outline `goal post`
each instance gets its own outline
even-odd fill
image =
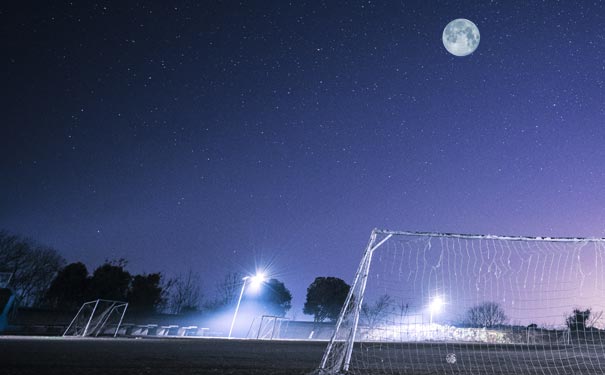
[[[605,322],[600,320],[605,304],[605,239],[480,235],[393,231],[374,229],[364,251],[333,333],[316,372],[320,374],[367,374],[468,373],[497,374],[496,367],[512,373],[573,373],[580,374],[605,373]]]
[[[341,369],[345,371],[348,370],[350,358],[355,340],[356,329],[359,319],[360,312],[363,301],[363,297],[371,262],[371,258],[374,250],[392,236],[389,234],[377,243],[378,230],[373,230],[371,234],[369,242],[364,253],[358,269],[355,275],[354,281],[346,298],[336,323],[335,330],[321,361],[320,369],[336,373]],[[353,314],[353,319],[348,319],[351,314]],[[354,300],[357,298],[359,303]]]

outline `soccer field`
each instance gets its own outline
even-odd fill
[[[266,375],[306,374],[314,370],[319,363],[327,342],[298,341],[232,340],[204,338],[114,339],[39,337],[0,337],[0,374],[210,374]],[[581,352],[572,346],[555,350],[544,346],[465,344],[391,344],[361,343],[356,345],[350,370],[352,374],[459,374],[494,375],[513,374],[604,374],[605,370],[599,364],[605,360],[605,356],[596,348],[582,348]],[[448,354],[455,354],[456,363],[447,363]]]
[[[146,338],[142,339],[118,338],[73,338],[51,337],[18,337],[6,336],[0,338],[0,374],[142,374],[215,374],[260,375],[305,374],[317,367],[326,346],[325,342],[276,341],[239,340],[188,338]]]

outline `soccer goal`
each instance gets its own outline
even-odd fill
[[[605,304],[605,238],[558,238],[404,232],[374,230],[352,282],[350,291],[335,326],[335,331],[325,351],[317,373],[326,374],[605,374],[605,326],[600,318]]]
[[[79,310],[68,326],[63,335],[64,337],[69,336],[81,336],[79,337],[109,335],[116,336],[122,323],[125,314],[129,303],[120,301],[100,299],[83,303]]]
[[[287,330],[288,323],[291,320],[287,318],[269,315],[262,315],[258,321],[258,329],[254,332],[254,327],[256,323],[257,318],[255,318],[249,330],[248,337],[251,338],[267,340],[279,339],[282,338],[282,333]]]

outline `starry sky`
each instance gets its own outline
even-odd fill
[[[0,4],[1,75],[0,192],[0,228],[55,246],[68,261],[83,261],[92,269],[106,259],[127,258],[130,271],[175,274],[191,269],[200,273],[209,298],[216,279],[231,271],[247,273],[268,265],[270,274],[284,282],[294,295],[292,314],[300,316],[306,288],[316,276],[338,276],[350,282],[372,229],[557,236],[605,236],[605,28],[605,3],[600,1],[359,1],[13,2]],[[467,18],[477,25],[482,35],[478,50],[464,58],[447,53],[440,38],[444,27],[455,18]]]

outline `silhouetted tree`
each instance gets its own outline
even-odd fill
[[[271,279],[264,283],[262,287],[260,299],[265,309],[269,314],[282,317],[285,316],[288,311],[291,307],[292,296],[289,290],[285,287],[284,283],[276,279]]]
[[[376,327],[389,313],[393,311],[393,307],[391,304],[391,298],[388,294],[384,294],[379,297],[372,305],[368,305],[368,304],[364,302],[361,309],[361,316],[365,324],[366,324],[372,329]]]
[[[407,316],[409,309],[409,303],[404,301],[403,299],[397,303],[397,309],[399,316],[399,323],[402,324]]]
[[[586,327],[589,328],[595,328],[601,319],[603,315],[603,311],[595,311],[591,310],[591,313],[589,318],[586,322]]]
[[[233,304],[237,301],[238,296],[243,282],[241,273],[231,272],[226,274],[224,278],[216,284],[216,298],[211,302],[207,303],[205,307],[210,310],[215,310]]]
[[[180,314],[197,311],[200,307],[202,296],[200,289],[201,282],[198,274],[189,269],[188,273],[177,276],[171,283],[171,290],[169,302],[169,308],[172,313],[176,314]]]
[[[141,275],[135,275],[132,279],[132,283],[127,295],[127,300],[129,303],[129,309],[138,313],[147,313],[156,312],[165,302],[165,293],[161,284],[162,278],[161,273],[151,273],[153,274]]]
[[[587,322],[588,324],[591,314],[591,309],[582,310],[578,309],[574,309],[572,314],[566,318],[566,324],[568,328],[572,331],[583,331],[588,327]]]
[[[303,314],[314,315],[314,322],[321,322],[328,318],[334,322],[337,318],[349,292],[350,286],[341,279],[333,277],[317,277],[307,289],[306,299],[303,310]]]
[[[122,301],[126,301],[132,277],[124,268],[126,265],[126,260],[121,259],[116,261],[107,261],[95,270],[90,280],[89,297],[87,298],[91,300],[98,299],[105,299]]]
[[[88,271],[86,267],[83,263],[78,262],[69,264],[59,271],[51,283],[49,288],[46,293],[45,300],[51,307],[63,310],[70,310],[77,309],[86,299],[89,283]]]
[[[54,249],[45,246],[39,245],[31,241],[3,231],[0,234],[0,272],[9,272],[13,274],[9,286],[13,289],[18,304],[24,306],[36,305],[42,303],[46,291],[56,274],[65,263],[64,259]]]
[[[466,311],[464,323],[471,327],[481,327],[490,328],[505,324],[507,317],[502,307],[498,303],[492,302],[485,302],[480,304],[479,304],[472,307]]]

